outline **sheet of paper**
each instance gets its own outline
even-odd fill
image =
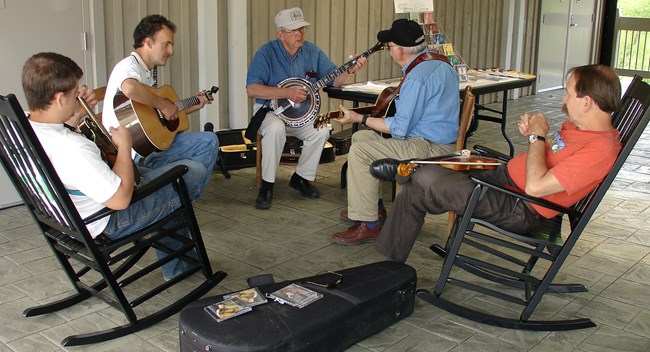
[[[434,11],[434,7],[433,0],[394,0],[395,9],[395,13],[421,12],[429,12]]]
[[[399,79],[395,82],[368,81],[367,82],[351,84],[342,86],[341,89],[345,91],[355,91],[359,92],[379,94],[386,88],[390,86],[396,87],[399,83]]]

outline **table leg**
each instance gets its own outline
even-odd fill
[[[508,95],[508,91],[504,89],[503,94],[502,109],[501,128],[501,132],[509,146],[509,155],[514,158],[514,146],[510,138],[508,137],[506,129],[507,125],[507,113]]]
[[[474,118],[467,135],[473,134],[478,128],[479,120],[489,121],[493,122],[500,123],[501,127],[501,132],[509,147],[509,154],[512,158],[514,155],[514,146],[510,138],[508,137],[506,129],[507,125],[507,115],[508,93],[508,89],[502,91],[503,95],[502,110],[500,111],[486,107],[478,103],[479,99],[478,94],[476,97],[477,104],[475,105]],[[481,109],[501,116],[499,117],[484,115],[480,114]]]

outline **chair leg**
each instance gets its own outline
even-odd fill
[[[39,315],[46,314],[58,311],[62,309],[70,307],[91,297],[92,295],[86,291],[82,291],[75,294],[59,300],[42,305],[38,306],[31,307],[24,310],[22,314],[23,317],[30,317]]]
[[[219,157],[217,162],[218,162],[220,168],[222,173],[226,179],[230,179],[231,177],[230,173],[229,173],[225,164],[223,155],[220,150],[218,154]]]
[[[449,211],[448,214],[448,226],[447,233],[450,234],[452,230],[456,219],[456,215],[455,211]]]
[[[347,187],[347,175],[348,161],[345,161],[341,168],[340,179],[340,188],[343,189]]]
[[[181,299],[170,305],[164,309],[134,322],[105,330],[91,333],[67,336],[61,343],[63,347],[82,345],[101,342],[124,336],[141,330],[151,326],[177,313],[186,305],[193,301],[197,300],[208,292],[222,280],[226,277],[226,272],[218,271],[196,288]]]
[[[257,148],[256,153],[256,185],[257,189],[260,189],[262,184],[262,140],[263,136],[262,135],[258,133],[257,135],[256,148]]]
[[[583,318],[568,320],[545,321],[523,320],[514,319],[496,316],[484,313],[458,305],[431,293],[429,291],[421,289],[417,291],[417,296],[427,302],[448,312],[465,318],[474,321],[485,324],[512,329],[539,331],[562,331],[595,327],[597,326],[589,319]]]

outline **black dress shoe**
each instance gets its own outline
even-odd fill
[[[387,181],[395,181],[397,173],[398,165],[401,163],[398,160],[390,158],[386,158],[384,159],[380,159],[372,162],[369,168],[369,171],[372,176],[380,180]]]
[[[303,178],[296,173],[294,173],[291,178],[289,183],[290,187],[299,190],[300,194],[305,197],[313,199],[319,198],[320,196],[319,192],[311,182]]]
[[[256,199],[256,203],[255,205],[257,209],[268,209],[271,207],[272,203],[273,192],[273,188],[261,187],[261,188],[258,195]]]

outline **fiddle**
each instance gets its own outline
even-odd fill
[[[460,152],[450,155],[441,156],[426,160],[414,160],[399,164],[397,168],[397,174],[401,176],[407,176],[414,172],[418,168],[423,165],[432,164],[440,165],[443,167],[457,171],[463,171],[479,169],[494,169],[502,164],[497,158],[487,157],[472,153],[468,150],[463,150]]]

